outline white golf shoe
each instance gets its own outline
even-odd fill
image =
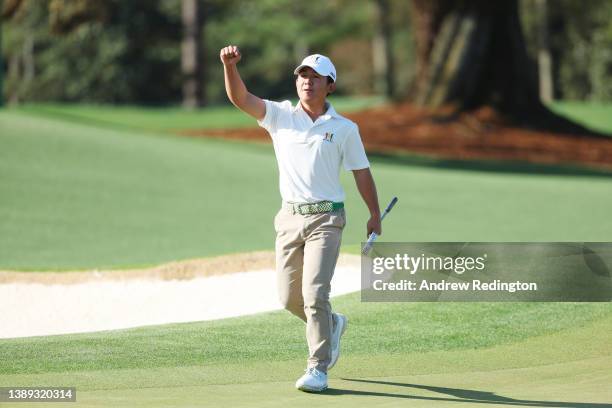
[[[309,392],[319,392],[323,391],[328,388],[327,379],[327,374],[313,367],[305,370],[305,374],[297,380],[295,385],[298,390]]]
[[[346,329],[348,322],[347,317],[343,315],[338,313],[334,313],[334,319],[335,323],[334,328],[332,334],[331,349],[331,360],[327,368],[329,370],[334,367],[339,357],[340,351],[340,343],[341,337]]]

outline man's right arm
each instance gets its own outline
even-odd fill
[[[220,57],[224,67],[225,88],[229,99],[236,107],[258,120],[262,120],[266,112],[266,107],[265,103],[261,98],[249,93],[241,78],[236,65],[241,60],[241,55],[237,46],[227,46],[220,50]]]

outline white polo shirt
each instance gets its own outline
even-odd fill
[[[271,136],[278,164],[280,193],[283,200],[287,202],[308,203],[328,200],[336,202],[344,201],[345,195],[339,180],[341,165],[347,170],[367,169],[369,165],[356,123],[338,115],[330,103],[326,112],[313,122],[299,102],[293,107],[290,101],[276,102],[265,100],[266,110],[265,117],[257,123],[267,130]]]

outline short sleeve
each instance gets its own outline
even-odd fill
[[[346,170],[358,170],[370,167],[360,135],[357,125],[353,124],[348,132],[347,136],[343,145],[343,149],[342,153],[343,159],[343,165]]]
[[[267,130],[271,134],[277,131],[279,122],[284,114],[290,113],[291,109],[291,101],[276,102],[264,99],[266,110],[265,115],[263,119],[257,121],[258,125],[263,128]]]

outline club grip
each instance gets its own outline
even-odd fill
[[[375,232],[372,232],[369,237],[367,241],[368,244],[370,244],[375,241],[378,236]]]
[[[367,255],[370,250],[371,249],[373,244],[377,237],[377,234],[374,232],[372,232],[369,237],[367,241],[362,250],[362,254],[365,255]]]

